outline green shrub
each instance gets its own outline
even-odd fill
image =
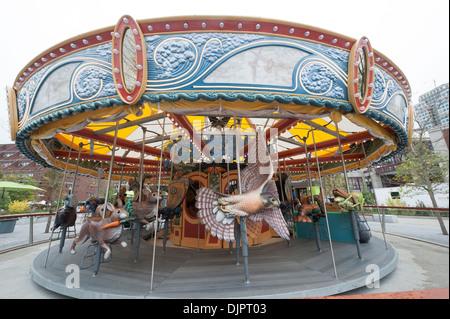
[[[14,214],[23,214],[31,212],[31,208],[30,204],[27,203],[27,201],[13,201],[9,204],[8,209],[9,213]]]

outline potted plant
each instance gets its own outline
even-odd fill
[[[26,213],[30,211],[30,205],[25,201],[14,201],[9,204],[7,214],[8,212],[8,217],[6,218],[0,218],[0,234],[3,233],[9,233],[13,232],[18,218],[16,218],[9,215],[17,214],[21,214]]]

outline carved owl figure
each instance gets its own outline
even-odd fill
[[[227,195],[215,192],[207,188],[202,188],[197,191],[196,202],[196,207],[199,209],[198,216],[203,218],[202,224],[206,224],[206,229],[211,231],[212,235],[217,237],[226,241],[235,241],[234,230],[234,224],[236,221],[236,217],[248,217],[247,229],[249,234],[253,237],[258,236],[264,219],[278,234],[282,238],[289,239],[289,234],[288,227],[284,219],[280,210],[280,204],[276,185],[272,178],[274,171],[273,163],[267,151],[264,133],[258,132],[257,137],[249,143],[249,164],[241,173],[241,184],[242,194],[238,195]]]

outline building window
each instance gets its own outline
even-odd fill
[[[30,164],[30,162],[21,162],[17,164],[19,165],[18,166],[22,167],[26,166]]]
[[[361,190],[362,180],[362,178],[360,177],[352,177],[348,179],[350,180],[349,181],[350,185],[349,184],[350,189],[355,190]]]

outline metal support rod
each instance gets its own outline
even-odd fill
[[[285,192],[282,182],[281,168],[280,164],[278,152],[278,136],[276,137],[275,150],[277,154],[277,166],[279,183],[282,200],[284,203],[285,201],[285,197],[284,190]],[[290,245],[290,240],[287,240],[289,247]],[[259,241],[259,236],[258,239]]]
[[[59,253],[61,253],[64,246],[66,234],[67,232],[67,227],[61,227],[61,235],[59,247]]]
[[[343,170],[346,187],[347,193],[350,194],[350,190],[347,172],[343,153],[343,149],[341,143],[339,134],[338,123],[335,123],[336,131],[338,136],[337,137],[340,153]],[[353,231],[355,239],[355,244],[356,246],[359,259],[362,260],[361,252],[360,248],[359,235],[356,222],[355,217],[351,211],[349,213],[350,215]]]
[[[305,147],[305,151],[307,170],[307,181],[309,185],[310,188],[311,204],[314,204],[314,200],[312,187],[313,187],[311,178],[309,161],[309,157],[308,150],[306,142],[306,138],[304,139]]]
[[[306,137],[303,139],[305,146],[306,163],[307,167],[307,181],[309,185],[310,188],[311,204],[314,204],[314,198],[313,191],[312,186],[313,188],[312,181],[310,172],[310,168],[309,159],[310,153],[308,153],[308,150],[306,142]],[[318,221],[316,221],[313,217],[313,223],[315,232],[316,242],[317,248],[319,252],[322,252],[321,245],[319,228]]]
[[[384,223],[383,225],[384,219],[384,209],[382,210],[383,220],[382,220],[380,212],[380,208],[379,208],[377,199],[375,191],[373,187],[372,179],[370,176],[370,181],[372,188],[376,206],[377,208],[378,216],[384,240],[386,250],[388,250],[387,239],[386,240],[385,230]],[[369,173],[371,170],[371,166],[369,169]]]
[[[277,166],[279,183],[280,187],[281,195],[282,198],[281,198],[284,203],[285,199],[284,190],[282,183],[281,169],[278,152],[278,137],[276,137],[275,145],[277,156]]]
[[[159,212],[158,211],[159,205],[159,201],[161,190],[161,178],[163,154],[164,141],[165,131],[165,123],[166,115],[163,119],[162,131],[161,140],[161,153],[159,161],[160,161],[159,167],[158,186],[157,192],[158,194],[156,205],[156,218],[154,224],[154,235],[153,252],[152,265],[151,274],[151,278],[150,291],[153,291],[154,268],[155,263],[156,243],[157,237]]]
[[[32,216],[28,218],[31,220],[29,221],[29,243],[30,245],[33,244],[33,217]]]
[[[338,123],[336,122],[335,124],[337,136],[338,144],[340,152],[342,165],[343,166],[344,180],[345,178],[346,188],[347,191],[350,195],[350,191],[348,179],[345,162],[344,156],[339,134]]]
[[[142,192],[144,180],[143,177],[145,172],[143,167],[144,159],[145,142],[146,134],[147,129],[144,127],[142,127],[143,134],[142,145],[142,150],[140,155],[139,170],[139,190],[138,201],[141,202],[142,200]],[[142,225],[138,219],[135,219],[134,222],[135,232],[134,230],[135,240],[135,257],[134,262],[137,263],[139,255],[140,239],[140,234]]]
[[[197,250],[200,251],[200,222],[201,224],[200,219],[201,218],[197,218]],[[201,161],[200,159],[199,166],[198,175],[199,191],[201,188]]]
[[[72,140],[68,155],[66,162],[66,164],[63,176],[62,184],[61,186],[59,195],[56,208],[56,212],[58,209],[59,205],[62,194],[62,193],[64,186],[67,173],[68,165],[70,158],[73,145],[75,136],[74,137],[73,135]]]
[[[246,218],[241,216],[240,221],[240,228],[242,247],[242,255],[244,260],[245,282],[249,283],[248,255],[248,243],[246,223]],[[236,158],[237,166],[238,184],[239,194],[242,194],[241,182],[240,167],[240,135],[239,130],[237,126],[236,116],[234,116],[234,123],[236,135]]]
[[[97,186],[96,197],[100,198],[100,189],[101,181],[103,174],[103,170],[102,165],[103,167],[103,162],[101,162],[100,165],[101,166],[97,168],[98,175]]]
[[[335,260],[334,253],[331,236],[329,224],[328,215],[326,207],[325,198],[325,192],[323,191],[321,192],[322,196],[322,201],[325,214],[327,230],[329,239],[330,247],[331,254],[334,271],[336,279],[338,279],[337,270]],[[314,147],[316,161],[318,170],[319,182],[322,188],[323,183],[322,181],[321,174],[317,152],[316,144],[315,141],[314,130],[312,130],[313,143]]]
[[[105,203],[102,210],[102,218],[105,218],[106,208],[108,201],[110,185],[114,160],[115,151],[117,138],[118,131],[119,121],[117,121],[115,127],[115,131],[111,157],[109,170],[108,175],[107,185],[105,199]]]
[[[353,232],[356,244],[357,252],[359,258],[360,260],[364,259],[362,257],[360,246],[360,237],[357,222],[358,216],[358,212],[351,210],[349,213],[351,219],[352,229],[353,227]]]
[[[72,194],[74,195],[75,190],[76,180],[78,172],[80,158],[81,156],[81,152],[82,148],[84,145],[83,143],[79,143],[79,147],[77,159],[74,175],[74,178],[72,184]]]
[[[120,177],[119,186],[119,190],[120,192],[122,182],[123,180],[123,172],[124,164],[122,164],[121,167]],[[123,204],[125,204],[124,202]]]
[[[138,219],[137,218],[134,222],[135,228],[136,228],[134,234],[136,236],[135,241],[135,257],[134,262],[137,263],[139,255],[140,239],[141,236],[140,235],[142,225]]]
[[[72,139],[71,145],[70,147],[68,156],[66,162],[65,170],[64,170],[62,182],[58,199],[56,208],[56,212],[57,213],[59,205],[60,200],[62,195],[62,192],[64,187],[68,165],[70,158],[71,153],[74,141],[75,136],[73,136]],[[54,231],[54,227],[53,226],[52,231],[49,239],[49,243],[46,256],[45,262],[43,267],[46,268],[47,263],[52,239]],[[56,219],[56,215],[55,213],[55,221]]]
[[[95,254],[93,274],[92,276],[95,277],[99,274],[98,273],[100,266],[101,260],[102,248],[99,244],[98,241],[95,245]]]
[[[229,165],[228,148],[228,144],[229,143],[225,142],[225,153],[226,157],[227,175],[227,194],[230,195],[230,186],[231,188],[230,181],[230,172]],[[229,241],[229,251],[231,255],[233,248],[233,242],[231,241]],[[224,130],[224,136],[225,134],[225,128]]]
[[[72,202],[73,204],[74,190],[76,185],[76,181],[78,172],[79,164],[81,153],[82,148],[84,144],[82,143],[80,143],[78,153],[76,165],[74,175],[74,179],[72,184],[71,193],[69,188],[69,195],[72,194]],[[65,243],[66,234],[67,226],[62,227],[62,232],[60,240],[59,251],[59,253],[61,253]],[[75,202],[78,203],[78,201]]]
[[[291,200],[289,204],[291,212],[291,216],[290,214],[291,219],[290,220],[294,226],[293,227],[293,239],[296,239],[297,235],[296,232],[295,221],[294,223],[295,215],[294,202],[295,201]],[[286,160],[284,157],[283,162],[284,160],[284,165],[285,173],[289,176],[291,175],[290,171],[286,164]],[[293,198],[293,195],[292,184],[290,181],[288,192],[289,190],[289,195],[292,199]],[[286,172],[287,170],[287,174]]]
[[[369,181],[370,185],[369,188],[372,189],[371,194],[373,190],[373,195],[375,200],[375,204],[377,208],[378,215],[381,229],[384,240],[386,250],[388,250],[387,242],[385,234],[385,230],[382,224],[381,216],[375,191],[373,186],[371,174],[372,170],[372,164],[370,164],[368,168],[369,172]],[[367,155],[364,144],[364,140],[361,144],[365,158],[367,158]]]
[[[141,202],[142,198],[141,199],[142,195],[143,183],[144,182],[143,178],[144,172],[143,166],[144,160],[145,142],[146,133],[147,129],[143,127],[142,126],[143,134],[143,141],[141,154],[140,158],[139,169],[139,175],[140,181],[139,194],[138,201]]]

